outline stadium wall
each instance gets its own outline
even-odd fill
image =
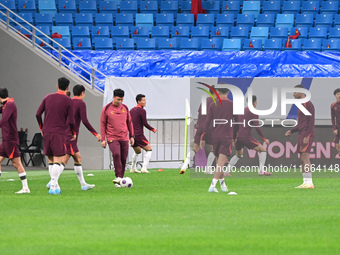
[[[36,111],[43,98],[48,94],[56,91],[57,79],[66,75],[58,70],[51,64],[33,52],[29,50],[19,42],[1,30],[0,31],[0,87],[7,87],[10,93],[10,97],[14,97],[18,110],[18,128],[28,128],[28,140],[32,140],[34,133],[40,132],[35,116]],[[78,144],[83,158],[83,169],[103,169],[103,150],[98,142],[96,142],[96,138],[82,125],[80,131],[80,135]],[[102,107],[103,97],[93,95],[87,91],[85,99],[87,106],[88,119],[97,131],[98,133],[100,129],[100,115]],[[71,81],[70,88],[77,84],[72,78],[68,77]],[[73,161],[71,160],[66,168],[73,168]]]

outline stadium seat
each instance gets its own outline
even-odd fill
[[[36,26],[47,26],[52,27],[53,25],[53,16],[52,14],[38,13],[35,16],[35,22]]]
[[[256,25],[258,27],[266,27],[271,28],[269,27],[274,27],[275,21],[275,14],[259,14],[257,18]]]
[[[55,1],[53,0],[48,0],[43,1],[39,0],[38,4],[39,12],[39,13],[44,14],[50,14],[54,17],[57,12],[56,5]]]
[[[309,37],[307,38],[312,39],[313,37],[313,39],[317,38],[326,39],[328,34],[327,33],[327,28],[325,27],[311,27],[309,31]]]
[[[242,47],[241,40],[242,39],[225,39],[223,40],[222,51],[240,51]]]
[[[179,26],[189,26],[191,30],[192,25],[193,27],[194,25],[194,14],[186,14],[180,13],[182,14],[177,14],[177,18],[176,25]]]
[[[92,50],[92,48],[91,39],[89,38],[84,38],[78,37],[73,39],[73,49],[76,50]]]
[[[32,36],[30,32],[32,32],[32,27],[30,26],[21,25],[19,26],[14,26],[14,29],[19,33],[21,33],[28,38],[30,38],[31,40]],[[37,30],[36,32],[38,32]],[[48,27],[47,28],[48,30]]]
[[[94,44],[95,50],[113,50],[113,43],[112,38],[102,37],[98,37],[94,38]]]
[[[254,15],[256,19],[257,17],[260,13],[261,2],[259,1],[244,1],[243,3],[242,14],[253,15]]]
[[[191,12],[191,1],[183,1],[181,7],[181,13],[190,14]]]
[[[251,28],[250,39],[262,39],[263,42],[263,44],[265,39],[268,39],[269,31],[268,27],[253,27]]]
[[[136,26],[145,26],[149,27],[149,32],[151,32],[151,29],[153,25],[154,21],[153,14],[149,13],[137,13],[136,16]]]
[[[72,13],[74,16],[77,12],[76,2],[75,0],[71,0],[63,1],[59,0],[59,13]]]
[[[63,36],[62,37],[62,38],[66,37],[70,37],[70,30],[68,26],[52,26],[52,34],[57,33]]]
[[[224,1],[221,10],[222,14],[234,14],[235,16],[240,13],[240,2],[238,1]]]
[[[199,50],[199,43],[197,38],[190,39],[188,38],[181,38],[180,43],[180,49],[183,50],[191,50],[189,51],[195,50]]]
[[[129,26],[115,26],[111,27],[111,36],[113,40],[113,43],[115,46],[116,42],[116,38],[121,37],[125,38],[129,38],[130,37],[130,33]]]
[[[219,39],[220,43],[220,45],[221,47],[223,43],[223,39],[228,39],[229,37],[229,27],[212,27],[210,37],[213,39]]]
[[[313,14],[298,14],[296,15],[295,26],[298,27],[312,27],[314,22],[314,18]]]
[[[116,38],[116,50],[133,50],[135,49],[134,42],[132,38],[127,38],[120,37]]]
[[[263,50],[266,51],[268,50],[273,51],[281,51],[282,47],[282,39],[278,39],[280,38],[276,39],[266,39],[264,43]]]
[[[276,14],[280,13],[281,9],[281,5],[280,1],[264,1],[263,4],[262,10],[262,14]]]
[[[175,19],[176,19],[176,15],[178,12],[178,1],[161,1],[161,9],[160,7],[161,13],[172,14],[173,14]]]
[[[55,16],[55,22],[56,26],[68,26],[70,30],[74,26],[74,22],[72,13],[57,13]]]
[[[0,0],[0,3],[6,7],[14,12],[18,12],[16,10],[16,5],[14,0]],[[0,6],[0,11],[4,12],[4,10],[6,10],[4,7]]]
[[[284,39],[288,37],[288,28],[284,27],[272,27],[270,33],[270,39],[280,39],[278,38]]]
[[[91,13],[94,17],[97,12],[97,5],[95,0],[81,0],[83,1],[79,1],[79,13]]]
[[[78,37],[86,37],[90,38],[90,31],[88,26],[76,26],[72,27],[72,39]]]
[[[213,39],[203,38],[201,42],[201,50],[206,51],[220,51],[221,49],[222,44],[220,44],[220,40],[217,38],[218,39]]]
[[[216,15],[212,14],[198,14],[197,17],[196,26],[207,26],[209,27],[214,26],[215,20],[214,16]]]
[[[118,13],[120,14],[116,14],[116,26],[129,26],[129,27],[134,25],[134,21],[133,14],[129,13]]]
[[[243,50],[248,51],[262,51],[262,39],[248,39],[244,40]]]
[[[108,26],[93,26],[92,28],[92,32],[91,34],[92,40],[97,37],[110,37],[110,33],[109,28]]]
[[[207,14],[219,14],[220,10],[220,2],[218,1],[202,1],[202,8],[205,9]]]
[[[49,36],[51,35],[51,31],[49,26],[36,26],[36,27],[38,30],[36,30],[35,34],[37,35],[35,36],[44,37],[45,35]],[[29,30],[32,31],[32,30],[33,29]],[[41,31],[38,31],[39,29]]]
[[[138,38],[136,45],[137,46],[137,50],[154,50],[156,49],[156,45],[155,40],[154,38]]]
[[[113,23],[113,15],[110,13],[97,13],[95,16],[95,24],[98,26],[111,26],[115,25]]]
[[[340,14],[335,14],[334,17],[334,21],[333,26],[336,27],[340,27]]]
[[[20,24],[26,25],[26,21],[27,22],[33,25],[34,25],[34,22],[32,13],[18,13],[17,15],[19,16],[15,16],[14,20],[18,22]]]
[[[300,12],[300,1],[284,1],[282,7],[282,13],[285,14],[299,14]]]
[[[120,13],[129,13],[136,14],[138,11],[138,2],[136,1],[121,1],[120,4]]]
[[[254,26],[255,20],[255,16],[253,15],[242,14],[238,14],[237,16],[236,25],[239,26],[244,27],[248,27],[250,28]]]
[[[156,25],[159,26],[168,26],[172,27],[174,24],[174,14],[170,13],[161,13],[156,15]]]
[[[301,13],[304,14],[318,14],[319,12],[320,6],[319,1],[304,1],[302,2]]]
[[[168,26],[154,26],[153,28],[152,26],[151,37],[164,37],[169,38],[170,34],[170,31]]]
[[[306,39],[308,37],[309,29],[308,27],[294,27],[290,29],[290,35],[294,35],[296,34],[296,30],[298,30],[299,34],[299,37],[297,38],[302,39]]]
[[[171,37],[176,39],[177,43],[177,49],[180,49],[181,39],[184,38],[189,38],[190,34],[190,31],[188,26],[173,26],[172,29],[172,33]]]
[[[109,13],[113,15],[113,17],[115,17],[117,13],[117,3],[114,1],[100,1],[100,5],[99,9],[100,13]]]
[[[157,45],[158,50],[176,50],[177,48],[177,42],[176,38],[159,38],[158,43],[158,47]]]
[[[333,14],[316,14],[315,23],[315,27],[327,27],[329,32],[329,28],[332,27],[333,23]]]
[[[329,52],[339,52],[340,50],[340,39],[324,39],[322,43],[323,47],[322,45],[322,51]]]
[[[340,40],[340,27],[332,27],[331,29],[330,27],[329,38],[330,39],[339,38]]]
[[[19,13],[32,13],[32,17],[37,11],[36,10],[36,5],[34,0],[19,0],[18,5],[18,9]]]
[[[230,38],[235,39],[248,39],[249,37],[249,29],[250,31],[249,27],[232,27],[231,30],[230,34]]]
[[[93,17],[92,13],[77,13],[75,16],[75,22],[76,26],[93,26]]]
[[[140,4],[140,12],[143,13],[149,13],[153,14],[154,19],[155,18],[157,13],[158,13],[158,2],[156,1],[141,1]]]
[[[198,26],[194,27],[193,26],[191,33],[191,38],[196,38],[198,39],[199,47],[201,44],[201,42],[203,38],[209,38],[210,33],[209,29],[210,28],[206,26],[200,27],[196,27]]]
[[[305,39],[303,43],[302,50],[305,51],[321,51],[321,47],[322,39]]]
[[[151,37],[150,36],[149,28],[148,27],[140,26],[134,26],[136,27],[131,27],[131,36],[134,40],[135,45],[136,44],[139,37],[147,38]]]
[[[71,50],[71,41],[69,37],[64,37],[66,38],[55,38],[53,43],[53,47],[57,49],[59,48],[59,47],[58,43],[59,44],[68,50]]]
[[[290,39],[290,41],[291,47],[286,47],[286,43],[284,43],[282,50],[287,51],[301,51],[302,45],[301,47],[303,39]]]
[[[290,28],[293,27],[294,23],[294,14],[277,14],[276,25],[274,26],[279,27],[286,27]]]
[[[320,14],[337,14],[339,9],[339,2],[337,1],[322,1],[320,10]]]
[[[217,26],[221,27],[222,26],[230,27],[234,26],[235,22],[235,15],[233,14],[217,14],[216,25]]]

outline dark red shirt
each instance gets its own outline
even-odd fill
[[[266,139],[263,134],[261,127],[260,127],[258,119],[259,119],[259,116],[255,114],[250,111],[249,107],[246,107],[244,111],[244,115],[238,115],[237,118],[237,122],[241,122],[246,124],[242,125],[244,124],[239,124],[235,125],[235,127],[238,131],[237,132],[237,137],[250,137],[252,136],[251,132],[252,128],[254,125],[257,132],[263,141],[267,140]],[[248,121],[253,120],[255,120],[250,122],[249,121],[250,126],[249,124],[248,126]]]
[[[331,117],[333,130],[340,129],[340,103],[336,102],[331,105]]]
[[[5,101],[3,105],[0,108],[0,113],[2,113],[2,118],[0,121],[0,127],[2,130],[2,140],[5,141],[11,141],[17,143],[19,146],[19,139],[17,127],[17,108],[13,98],[9,98],[9,99]]]
[[[314,106],[311,101],[309,101],[303,104],[306,109],[312,114],[310,115],[303,115],[305,114],[301,112],[303,111],[298,110],[297,117],[298,115],[298,125],[292,129],[291,130],[292,133],[297,132],[304,137],[308,138],[315,135],[315,111]]]
[[[198,111],[198,117],[197,122],[195,128],[198,130],[200,130],[204,128],[206,117],[206,115],[202,115],[202,111],[201,109],[202,105],[200,104]],[[211,103],[213,103],[213,99],[210,97],[209,96],[206,100],[206,107],[208,108]]]
[[[146,116],[146,111],[142,106],[138,105],[137,106],[131,109],[130,112],[133,125],[134,131],[135,136],[140,136],[144,135],[144,131],[143,128],[145,127],[150,130],[152,131],[156,130],[153,127],[148,124]]]
[[[50,133],[69,134],[69,128],[71,128],[71,132],[75,135],[74,126],[74,107],[73,100],[67,96],[64,92],[59,91],[59,92],[47,95],[43,100],[37,111],[36,116],[39,126],[43,133]],[[44,112],[44,122],[42,119],[42,115]]]

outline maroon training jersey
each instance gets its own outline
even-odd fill
[[[2,113],[2,118],[0,121],[0,127],[2,130],[2,140],[5,141],[11,141],[19,145],[19,139],[17,127],[17,110],[16,105],[13,98],[10,98],[4,102],[3,106],[0,107],[0,113]]]
[[[195,128],[198,130],[200,130],[204,128],[206,117],[206,115],[202,115],[202,111],[201,109],[202,105],[200,104],[198,111],[198,117],[197,122]],[[213,104],[213,99],[210,97],[209,96],[206,100],[206,103],[207,109],[212,102]]]
[[[138,105],[137,106],[131,109],[130,112],[133,125],[134,131],[135,136],[139,136],[144,135],[144,133],[143,128],[145,127],[151,131],[152,131],[156,130],[151,126],[148,124],[146,116],[146,111],[142,106]]]
[[[203,130],[202,140],[206,140],[204,137],[207,131],[211,131],[211,137],[213,138],[226,139],[224,138],[233,139],[233,127],[231,124],[235,119],[233,115],[233,102],[225,97],[221,97],[222,105],[219,103],[215,106],[214,102],[209,105],[206,118],[205,124]],[[216,123],[217,122],[222,123],[225,121],[223,120],[229,121],[225,124],[215,124],[214,128],[214,119]],[[222,121],[216,121],[220,119]]]
[[[259,116],[255,114],[250,111],[249,107],[246,107],[244,111],[244,115],[241,115],[237,116],[237,122],[243,122],[246,124],[237,124],[237,126],[236,126],[238,130],[237,135],[237,137],[249,137],[249,139],[252,135],[251,133],[252,127],[250,126],[255,126],[255,128],[257,132],[263,141],[267,140],[266,139],[263,134],[261,127],[259,127],[259,120],[258,122]],[[248,122],[250,120],[254,120],[249,123],[251,125],[248,125]]]
[[[331,105],[331,117],[333,130],[335,130],[340,129],[340,103],[336,102]]]
[[[74,135],[75,134],[74,129],[74,107],[73,100],[67,96],[65,92],[59,91],[56,93],[50,94],[45,97],[42,102],[37,111],[36,116],[39,126],[43,133],[51,133],[68,134],[69,127]],[[43,123],[42,116],[44,112],[44,121]]]
[[[311,101],[309,101],[303,104],[306,109],[312,114],[310,115],[304,115],[300,109],[299,109],[297,114],[298,118],[298,125],[292,129],[291,130],[292,133],[297,132],[304,137],[310,138],[308,137],[314,136],[315,132],[315,111],[314,106]]]

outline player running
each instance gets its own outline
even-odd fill
[[[144,131],[143,130],[144,126],[152,132],[156,133],[157,129],[154,128],[148,124],[146,116],[146,111],[144,108],[146,105],[146,100],[145,95],[139,93],[136,97],[137,106],[131,109],[130,113],[132,120],[134,131],[135,137],[135,141],[133,146],[134,152],[132,159],[132,166],[130,172],[135,173],[149,173],[147,166],[151,158],[152,150],[151,146],[148,141],[144,135]],[[136,169],[137,159],[138,156],[141,152],[142,147],[146,152],[145,154],[141,171]]]
[[[256,151],[260,153],[259,158],[259,169],[258,174],[262,176],[265,175],[271,175],[272,173],[264,171],[264,167],[266,159],[267,153],[266,149],[262,145],[262,144],[255,139],[251,134],[252,126],[255,126],[257,132],[262,140],[269,146],[269,140],[264,137],[262,130],[259,126],[259,116],[255,114],[250,111],[249,107],[246,107],[244,111],[244,115],[237,116],[237,122],[245,124],[240,124],[235,126],[235,130],[237,134],[236,137],[236,141],[235,145],[236,153],[231,159],[228,166],[226,174],[235,166],[238,161],[243,155],[243,148],[244,146],[248,148]],[[257,105],[257,98],[254,94],[252,97],[252,103],[255,108]]]
[[[130,113],[128,107],[124,104],[122,104],[124,97],[124,91],[120,89],[115,89],[113,93],[113,99],[112,103],[107,104],[103,109],[101,113],[101,125],[102,147],[106,148],[107,143],[113,156],[116,178],[112,181],[118,186],[122,177],[123,179],[125,172],[126,160],[128,155],[129,145],[129,140],[132,147],[134,143],[134,133],[133,126]],[[107,138],[107,142],[106,142],[105,138]]]
[[[61,168],[61,172],[63,171],[69,160],[72,155],[74,162],[74,169],[77,176],[81,185],[81,190],[88,190],[93,188],[96,186],[93,184],[87,184],[84,179],[82,167],[81,162],[81,155],[78,148],[77,143],[81,121],[89,131],[97,138],[98,142],[101,142],[101,135],[97,133],[90,123],[87,118],[86,103],[83,101],[85,96],[85,87],[82,85],[77,85],[73,89],[74,98],[73,96],[74,107],[74,130],[76,133],[76,139],[72,141],[73,137],[70,131],[67,137],[66,144],[67,151],[65,156],[62,160]],[[50,188],[50,181],[47,185],[47,188]]]
[[[27,181],[26,173],[21,161],[19,149],[19,139],[17,127],[17,110],[16,105],[13,98],[9,98],[9,94],[7,88],[0,88],[0,101],[2,105],[0,108],[0,113],[2,113],[2,118],[0,121],[0,127],[2,130],[2,141],[0,145],[0,177],[1,175],[1,163],[5,158],[9,158],[12,162],[13,165],[17,170],[22,183],[22,189],[14,193],[19,194],[30,193]]]
[[[37,120],[43,136],[44,150],[44,154],[48,156],[49,164],[49,172],[51,177],[49,193],[57,195],[61,193],[61,190],[58,181],[61,171],[61,166],[62,160],[66,153],[66,143],[67,135],[70,131],[73,135],[72,139],[76,140],[76,135],[74,127],[74,107],[73,100],[66,95],[69,88],[70,81],[67,78],[63,77],[58,79],[58,84],[57,86],[58,92],[48,95],[44,98],[37,111],[36,116]],[[42,119],[42,115],[44,112],[44,122]]]
[[[210,187],[209,186],[208,192],[218,192],[216,185],[219,179],[220,183],[222,192],[227,192],[228,189],[225,183],[223,171],[223,167],[227,160],[227,156],[230,156],[232,152],[233,134],[233,128],[230,123],[236,118],[233,115],[233,102],[227,98],[229,91],[227,88],[216,88],[219,96],[223,104],[217,104],[211,103],[208,108],[205,125],[203,129],[203,132],[200,143],[202,149],[205,145],[205,136],[207,131],[211,130],[211,136],[214,153],[217,158],[216,166],[216,170]],[[216,124],[214,121],[218,119],[226,120],[229,122],[226,124]]]
[[[299,109],[297,114],[298,118],[298,125],[292,129],[286,132],[285,136],[289,136],[294,133],[298,131],[298,152],[300,153],[300,157],[302,166],[303,184],[295,188],[309,189],[313,189],[314,187],[312,179],[311,166],[310,160],[309,156],[312,144],[314,142],[315,134],[315,111],[314,106],[311,101],[302,104],[308,111],[312,115],[306,115]],[[300,99],[305,98],[305,94],[301,92],[294,92],[293,94],[296,99]],[[294,88],[304,88],[303,85],[298,85]]]
[[[340,94],[340,88],[339,88],[334,91],[334,95],[336,99],[336,102],[331,105],[331,118],[332,122],[333,132],[335,136],[333,141],[335,144],[335,148],[337,149],[338,153],[339,156],[340,154],[340,143],[339,145],[340,137]]]

